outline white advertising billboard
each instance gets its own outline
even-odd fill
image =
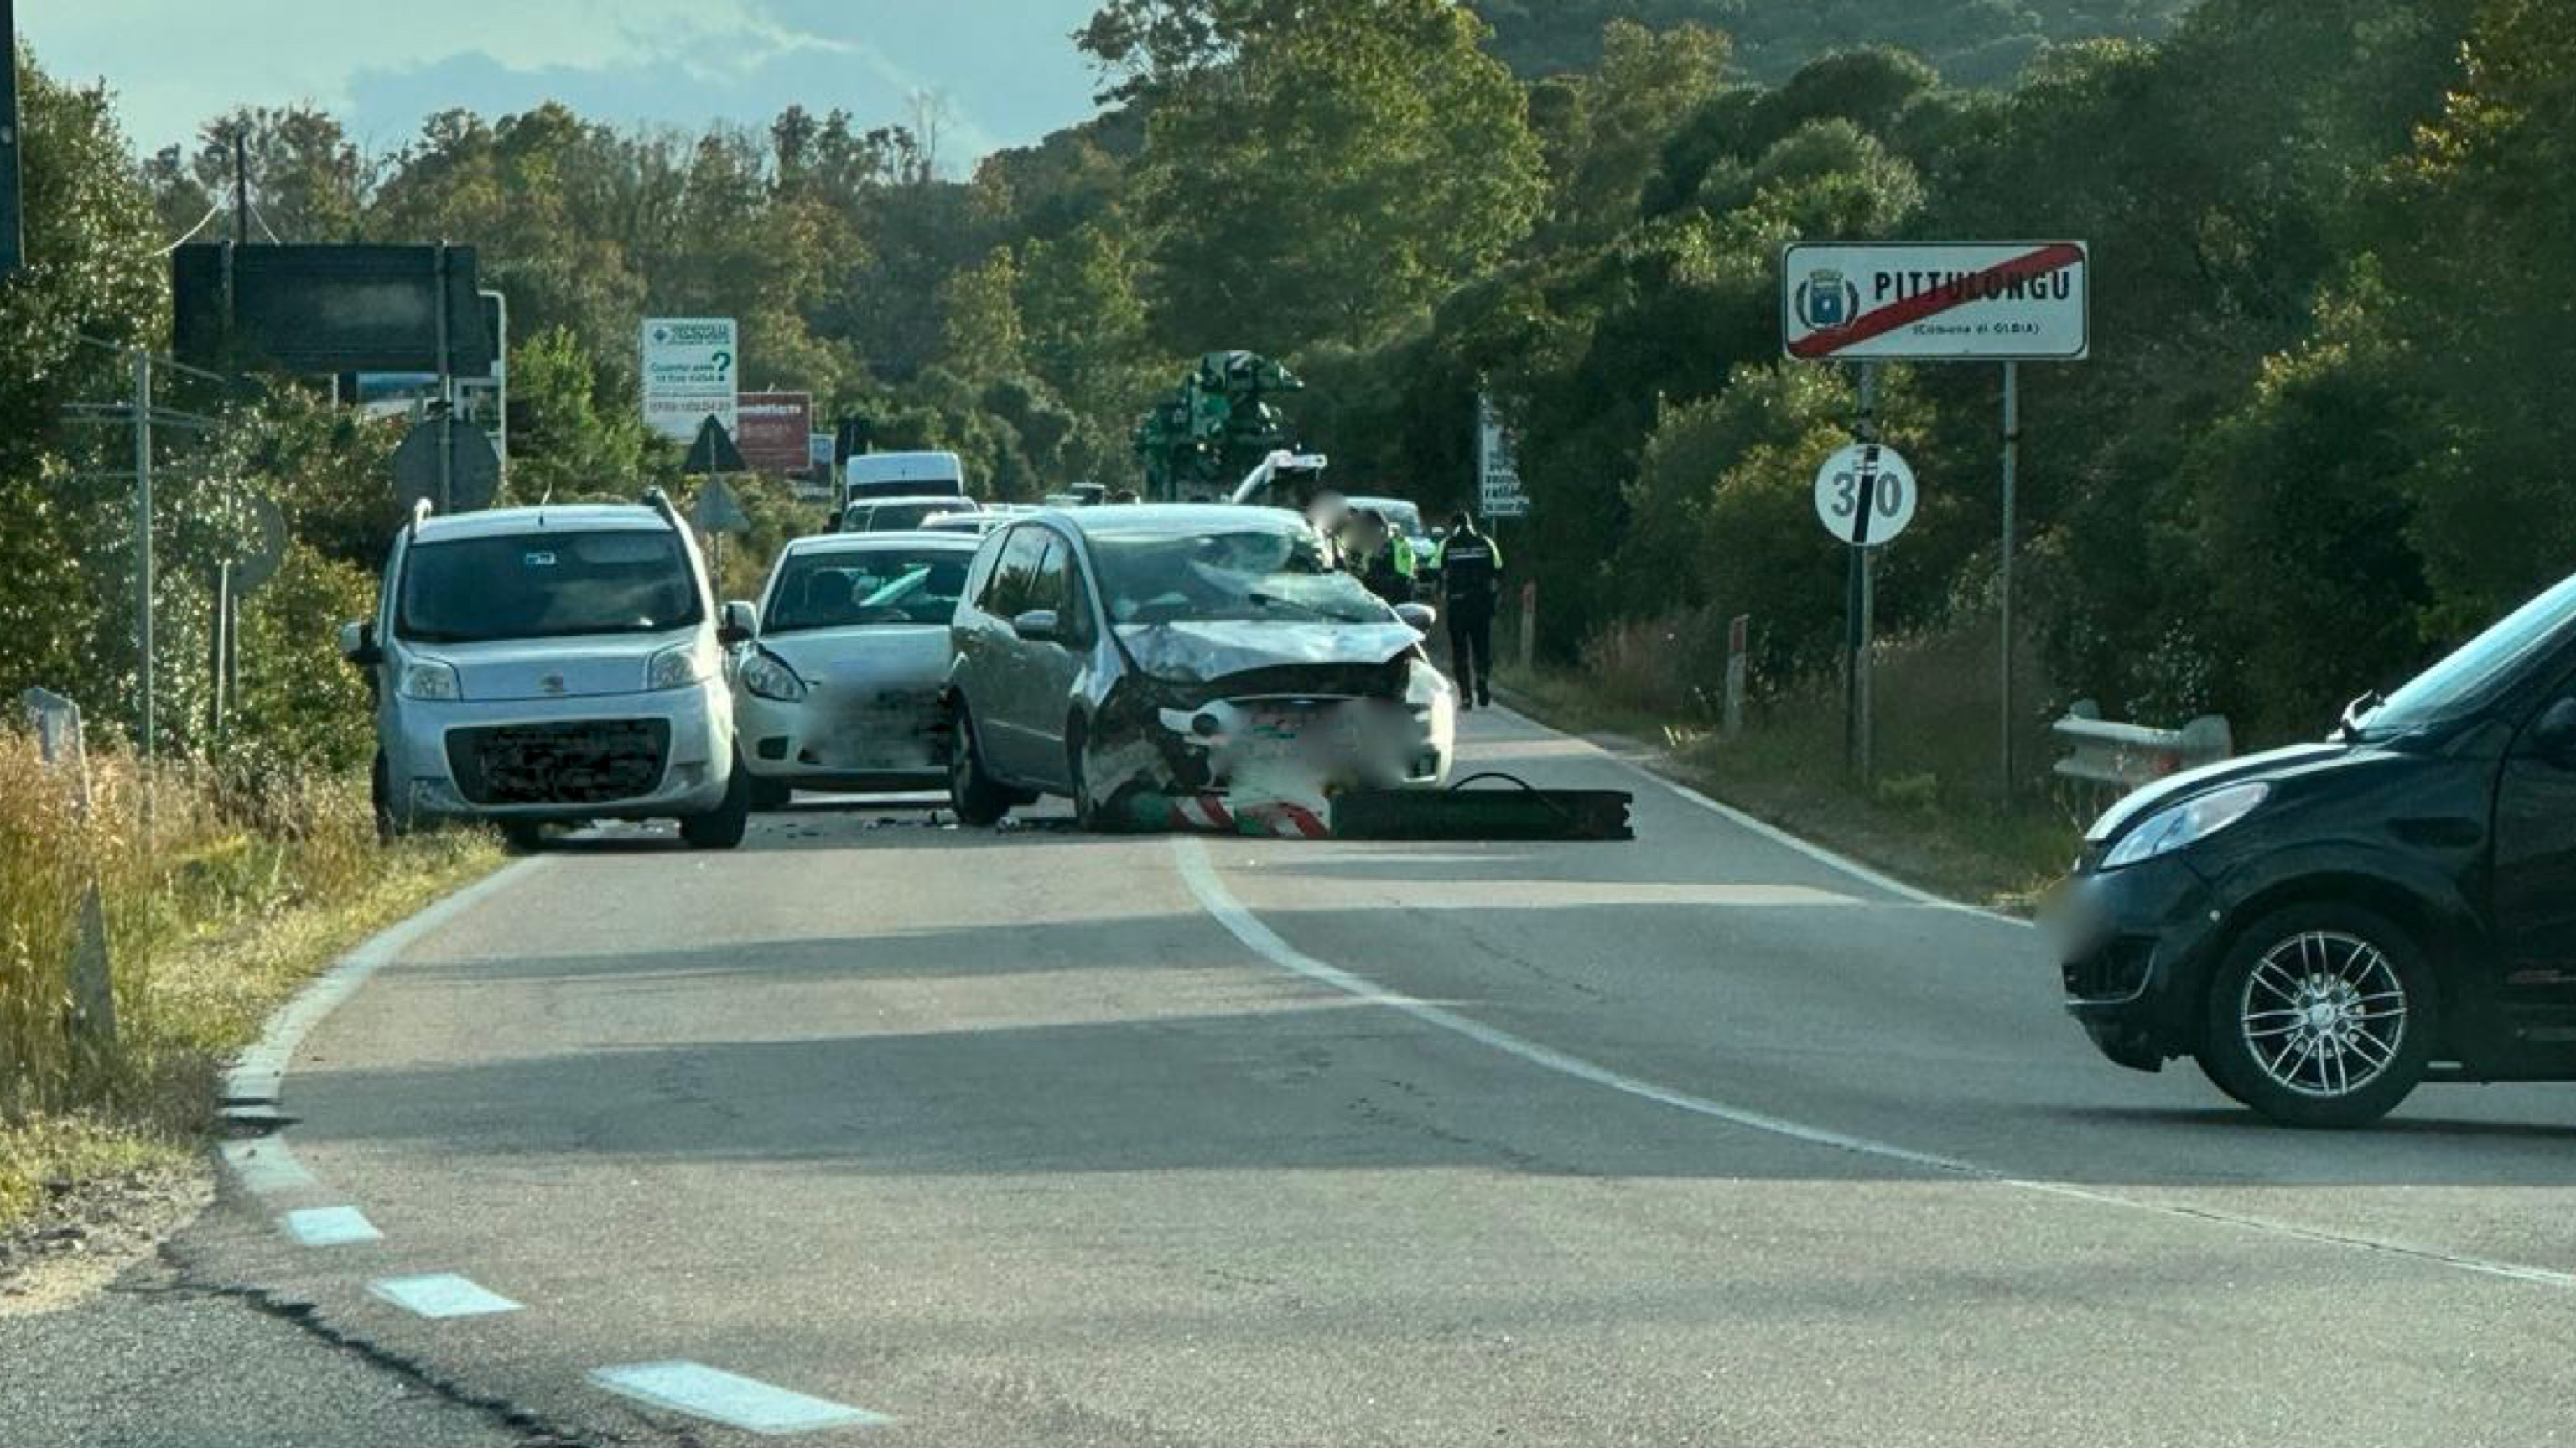
[[[739,350],[737,322],[731,318],[651,318],[642,324],[640,354],[644,421],[653,431],[683,442],[694,441],[705,419],[713,415],[731,435],[738,431]]]

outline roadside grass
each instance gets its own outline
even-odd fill
[[[488,834],[464,831],[432,833],[384,850],[376,845],[362,781],[278,770],[261,776],[171,763],[145,770],[126,754],[93,755],[86,812],[70,776],[41,764],[28,737],[0,730],[0,1229],[86,1181],[178,1162],[202,1145],[214,1122],[224,1062],[255,1038],[268,1014],[299,985],[360,940],[497,865],[502,853]],[[113,1048],[95,1049],[69,1027],[82,895],[97,881],[112,970],[118,1033]]]
[[[1660,645],[1691,642],[1690,622],[1627,626],[1595,641],[1580,669],[1501,670],[1500,681],[1515,702],[1541,721],[1576,734],[1610,735],[1650,752],[1662,773],[1739,809],[1934,893],[2002,911],[2027,914],[2078,854],[2084,824],[2099,801],[2054,783],[2046,774],[2047,736],[2038,708],[2052,696],[2047,680],[2025,674],[2020,696],[2035,702],[2028,732],[2016,742],[2023,771],[2016,801],[2001,802],[1991,640],[1973,627],[1884,643],[1875,657],[1879,748],[1875,787],[1864,790],[1844,764],[1844,707],[1836,679],[1805,679],[1754,692],[1740,737],[1722,738],[1715,689],[1696,682],[1707,670],[1700,650]]]

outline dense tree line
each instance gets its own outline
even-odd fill
[[[104,97],[31,79],[28,131],[37,270],[0,290],[0,491],[0,685],[107,666],[114,579],[28,540],[60,518],[94,559],[122,546],[111,495],[77,485],[61,402],[113,387],[109,364],[59,340],[71,322],[108,337],[156,336],[167,304],[154,252],[216,207],[242,135],[262,230],[290,240],[471,240],[512,301],[519,489],[623,492],[672,463],[635,420],[635,321],[652,311],[740,316],[749,385],[813,389],[827,413],[865,415],[884,444],[956,446],[1000,496],[1134,474],[1127,439],[1144,406],[1201,351],[1245,346],[1285,358],[1313,383],[1294,415],[1353,481],[1446,504],[1466,495],[1475,392],[1508,403],[1543,526],[1514,557],[1546,590],[1547,647],[1564,657],[1622,621],[1755,612],[1771,677],[1827,666],[1837,625],[1841,562],[1806,516],[1807,476],[1853,420],[1849,377],[1778,358],[1777,251],[1795,238],[2082,237],[2096,253],[2095,360],[2027,373],[2028,609],[2057,678],[2119,710],[2160,718],[2222,708],[2262,733],[2307,732],[2341,695],[2391,676],[2576,561],[2576,518],[2552,503],[2568,425],[2542,392],[2569,369],[2576,43],[2553,0],[1854,0],[1110,0],[1076,38],[1101,67],[1100,116],[962,172],[912,129],[789,106],[764,130],[620,131],[553,105],[498,118],[442,113],[395,153],[369,156],[318,111],[245,111],[216,119],[195,148],[131,159]],[[1886,377],[1881,417],[1928,483],[1919,530],[1888,555],[1881,602],[1893,631],[1964,626],[1994,606],[1996,409],[1994,369],[1920,367]],[[360,590],[380,534],[370,476],[385,444],[289,386],[248,407],[236,449],[297,503],[299,536],[342,591]],[[71,621],[58,600],[88,590],[97,618]]]

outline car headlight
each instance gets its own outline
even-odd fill
[[[1410,663],[1404,702],[1419,715],[1433,712],[1444,699],[1454,697],[1454,686],[1436,668],[1421,660],[1414,660]]]
[[[2146,861],[2194,845],[2237,823],[2265,801],[2272,788],[2266,783],[2249,783],[2218,790],[2159,812],[2129,832],[2102,862],[2100,869],[2110,870]]]
[[[400,676],[396,691],[403,697],[417,700],[452,701],[462,697],[459,676],[453,666],[442,661],[421,659],[408,662]]]
[[[695,644],[675,646],[656,653],[649,659],[645,686],[647,690],[662,690],[689,687],[705,681],[711,673],[704,655]]]
[[[764,651],[750,653],[741,667],[739,678],[745,688],[758,697],[783,702],[799,702],[806,696],[808,686],[785,662]]]

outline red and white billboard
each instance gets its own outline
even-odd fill
[[[758,472],[782,476],[803,474],[809,470],[813,410],[811,393],[799,392],[744,392],[738,397],[735,441],[747,467]]]

